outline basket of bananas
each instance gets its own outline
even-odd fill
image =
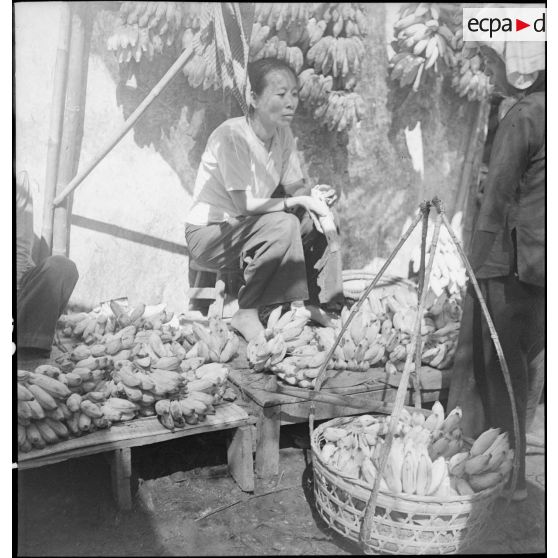
[[[370,537],[364,544],[365,551],[371,553],[408,554],[444,554],[460,552],[482,536],[497,497],[501,492],[511,473],[514,454],[508,443],[508,434],[490,428],[474,441],[463,439],[460,427],[462,412],[458,406],[445,418],[442,404],[436,402],[431,413],[403,408],[380,487]],[[377,460],[390,424],[391,416],[363,415],[330,420],[317,427],[311,437],[316,505],[319,513],[329,526],[342,535],[358,543],[365,509],[378,473]]]
[[[494,428],[485,431],[475,440],[464,440],[461,429],[462,410],[457,406],[445,417],[443,408],[438,401],[430,411],[420,410],[420,391],[415,390],[415,408],[405,408],[404,403],[411,372],[421,360],[421,338],[430,278],[442,221],[455,242],[454,235],[447,222],[442,202],[436,197],[431,202],[438,212],[427,266],[420,272],[418,306],[411,314],[413,323],[407,324],[410,341],[391,414],[384,418],[368,415],[356,418],[338,418],[314,428],[315,404],[310,405],[309,422],[314,474],[314,490],[318,512],[330,527],[358,543],[366,554],[449,554],[461,552],[479,539],[487,525],[496,499],[511,478],[510,493],[515,487],[520,460],[508,444],[508,434]],[[326,378],[328,365],[344,334],[358,317],[368,297],[415,226],[428,215],[429,205],[423,202],[416,218],[382,268],[352,308],[318,372],[314,389],[318,392]],[[489,315],[484,311],[504,375],[511,384],[508,368]],[[509,392],[514,422],[514,440],[520,436],[513,392],[510,388]],[[475,281],[469,262],[463,257],[470,277]],[[426,257],[426,241],[421,248],[421,257]],[[477,289],[477,295],[482,304],[482,293]]]

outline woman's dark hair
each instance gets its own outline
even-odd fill
[[[281,70],[290,72],[296,81],[298,81],[296,72],[286,61],[275,58],[263,58],[248,64],[248,74],[252,91],[256,95],[261,95],[267,83],[266,76],[273,71]]]

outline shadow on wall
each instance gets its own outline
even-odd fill
[[[211,90],[204,91],[190,87],[184,73],[180,71],[152,103],[133,128],[134,141],[140,147],[152,146],[165,160],[179,177],[183,188],[191,195],[193,191],[195,176],[208,138],[212,131],[227,118],[242,115],[241,111],[235,101],[223,98],[222,92]],[[152,61],[145,55],[137,63],[133,58],[128,64],[119,64],[112,53],[106,49],[106,41],[118,24],[119,19],[118,12],[101,11],[96,17],[91,52],[100,57],[116,83],[116,103],[122,108],[123,118],[127,119],[165,74],[178,57],[182,50],[180,40],[168,47],[160,54],[154,54]]]

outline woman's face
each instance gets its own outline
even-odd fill
[[[258,96],[255,95],[253,103],[254,109],[254,114],[262,123],[267,128],[289,126],[294,116],[298,103],[298,84],[292,73],[287,70],[272,70],[265,78],[266,83],[262,93]]]

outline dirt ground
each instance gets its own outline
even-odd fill
[[[174,556],[255,555],[338,555],[361,554],[359,548],[339,536],[325,525],[315,510],[312,487],[312,471],[309,459],[307,424],[282,427],[281,439],[280,475],[270,483],[258,482],[254,495],[243,493],[227,473],[224,433],[220,432],[133,449],[133,487],[136,491],[132,511],[119,513],[112,499],[109,463],[102,454],[18,473],[18,556]],[[486,537],[467,552],[478,554],[514,554],[545,552],[545,454],[532,454],[527,457],[528,499],[521,503],[513,503],[506,509],[499,500]],[[538,410],[534,432],[544,436],[544,404]],[[198,521],[201,515],[229,504],[236,504]],[[275,494],[264,493],[277,488]]]

